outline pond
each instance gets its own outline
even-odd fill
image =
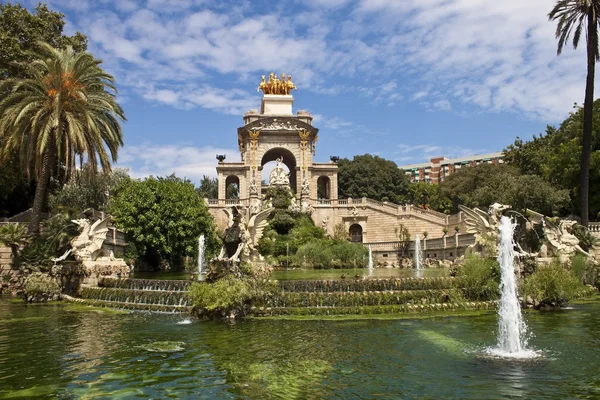
[[[572,309],[546,313],[528,312],[525,317],[532,332],[531,345],[544,353],[542,358],[526,361],[510,361],[485,358],[481,352],[495,343],[496,316],[492,313],[469,316],[422,319],[326,320],[246,320],[233,323],[191,321],[180,315],[134,313],[117,315],[79,310],[68,304],[31,305],[0,299],[0,398],[116,399],[121,398],[257,399],[284,398],[310,399],[337,398],[441,399],[446,398],[478,399],[539,398],[600,398],[600,302],[577,304]]]

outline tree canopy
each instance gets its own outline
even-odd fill
[[[64,22],[64,14],[49,10],[45,4],[38,4],[31,13],[25,8],[19,4],[12,5],[8,3],[0,5],[0,54],[0,80],[11,78],[24,78],[28,76],[28,72],[24,64],[32,61],[36,58],[30,51],[35,50],[37,42],[42,41],[56,48],[65,48],[70,46],[77,52],[84,52],[87,48],[87,37],[78,31],[72,36],[63,35]]]
[[[568,43],[573,32],[572,42],[573,47],[577,48],[583,32],[586,38],[587,72],[583,113],[581,150],[579,154],[579,200],[581,224],[587,227],[590,213],[589,206],[590,172],[591,162],[593,119],[594,100],[595,65],[600,59],[600,49],[598,37],[598,29],[600,22],[598,15],[600,11],[600,0],[558,0],[548,15],[549,19],[557,21],[557,26],[555,35],[558,40],[557,54],[560,55],[564,46]]]
[[[129,179],[128,171],[124,169],[117,169],[109,171],[103,171],[97,172],[88,164],[84,164],[81,169],[77,170],[63,187],[49,194],[48,203],[49,208],[54,212],[60,209],[67,209],[76,212],[80,212],[90,208],[96,210],[105,210],[110,198],[116,194],[117,188],[123,185],[125,181]]]
[[[2,142],[0,157],[7,161],[15,153],[19,154],[23,166],[28,176],[33,176],[37,184],[29,230],[34,235],[39,233],[40,214],[47,194],[47,188],[57,162],[65,166],[66,178],[75,168],[75,158],[85,156],[92,168],[96,168],[99,160],[103,170],[110,170],[110,163],[116,161],[118,148],[123,145],[122,133],[119,120],[125,120],[124,112],[116,101],[114,79],[100,68],[101,62],[88,53],[76,53],[69,47],[63,50],[54,48],[46,43],[39,42],[35,60],[26,65],[29,78],[19,79],[8,79],[0,83],[0,93],[8,93],[0,102],[0,138]]]
[[[141,259],[154,267],[159,267],[161,263],[166,262],[173,266],[180,266],[183,256],[197,256],[199,235],[204,234],[206,239],[207,254],[214,254],[220,246],[213,219],[204,201],[198,196],[192,183],[172,175],[165,178],[150,177],[143,180],[128,180],[117,190],[117,194],[111,199],[110,207],[116,226],[123,230],[134,244]]]
[[[555,188],[541,177],[537,175],[522,175],[516,167],[504,164],[497,165],[489,164],[482,164],[475,166],[461,169],[446,178],[439,186],[439,198],[448,200],[452,204],[451,211],[458,212],[458,205],[464,205],[468,207],[477,207],[485,209],[495,202],[511,205],[514,210],[522,211],[528,208],[549,215],[553,215],[568,206],[570,200],[567,190]]]
[[[549,126],[546,130],[545,134],[541,134],[528,141],[517,138],[514,143],[504,150],[504,158],[505,162],[516,167],[524,174],[537,174],[545,181],[559,189],[568,190],[572,201],[567,206],[567,211],[580,214],[580,179],[579,175],[582,144],[584,112],[583,108],[576,106],[574,110],[557,128]],[[589,213],[591,218],[597,218],[600,211],[600,100],[596,100],[594,104],[592,137],[591,144],[591,157],[589,181],[590,190],[589,203]]]
[[[399,204],[406,202],[408,191],[409,179],[401,169],[392,161],[386,160],[378,156],[368,154],[354,156],[352,160],[344,158],[339,160],[338,165],[338,193],[341,198],[356,198],[367,197],[375,200],[384,201],[388,201]]]
[[[31,52],[39,41],[46,42],[57,48],[65,48],[70,45],[78,52],[86,51],[87,45],[87,40],[86,36],[78,32],[72,36],[63,35],[63,28],[65,23],[63,14],[49,10],[46,5],[38,4],[31,13],[19,4],[0,4],[0,80],[11,79],[27,78],[27,68],[23,65],[33,60]],[[19,154],[15,152],[6,160],[0,160],[0,216],[11,216],[27,209],[32,206],[35,190],[35,184],[29,181],[23,173],[19,160]]]

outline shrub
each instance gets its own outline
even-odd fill
[[[594,262],[592,262],[585,256],[581,254],[577,254],[571,258],[571,270],[576,277],[584,284],[588,285],[592,285],[600,288],[600,265]]]
[[[524,297],[530,297],[536,304],[536,309],[543,305],[554,306],[560,306],[569,300],[575,298],[583,286],[580,280],[570,271],[562,266],[557,259],[547,266],[540,266],[537,271],[530,275],[524,282],[522,292]]]
[[[248,277],[241,278],[236,278],[231,275],[225,277],[213,283],[200,283],[196,282],[192,284],[189,290],[189,295],[192,301],[195,313],[201,317],[212,318],[219,318],[223,317],[230,318],[246,315],[254,300],[263,300],[277,291],[277,283],[264,279],[260,279]]]
[[[598,245],[598,239],[584,226],[579,224],[575,224],[572,228],[572,233],[576,236],[579,241],[579,245],[584,251],[588,252]]]
[[[32,274],[25,280],[24,287],[24,297],[27,302],[39,302],[58,299],[60,295],[61,289],[60,285],[52,278],[46,274],[37,272]]]
[[[457,276],[460,280],[463,293],[466,298],[472,300],[493,300],[498,298],[499,294],[499,284],[500,278],[499,265],[496,260],[490,259],[483,259],[477,256],[471,256],[466,258],[464,263],[457,272]]]

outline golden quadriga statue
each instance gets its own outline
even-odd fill
[[[265,80],[265,75],[262,75],[262,79],[259,85],[257,90],[260,91],[262,90],[264,94],[275,95],[290,95],[292,90],[297,90],[296,86],[293,84],[291,74],[286,77],[285,73],[281,75],[281,79],[275,74],[271,71],[268,81]]]

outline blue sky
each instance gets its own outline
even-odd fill
[[[227,1],[195,0],[50,0],[49,8],[63,12],[68,22],[65,31],[71,33],[78,30],[88,35],[90,52],[104,61],[103,67],[116,77],[120,101],[129,120],[124,124],[125,147],[120,151],[118,166],[129,168],[133,176],[178,174],[197,183],[203,174],[215,176],[216,153],[227,153],[227,161],[239,161],[236,131],[246,110],[259,108],[261,95],[256,91],[261,75],[271,72],[291,74],[296,86],[294,109],[309,110],[320,130],[316,161],[328,161],[330,154],[345,157],[371,152],[401,165],[426,161],[433,156],[453,157],[499,151],[514,141],[516,135],[527,139],[565,118],[575,102],[583,103],[586,67],[584,49],[566,49],[560,57],[556,56],[555,24],[546,20],[554,0],[377,0]],[[31,8],[38,0],[21,3]]]

